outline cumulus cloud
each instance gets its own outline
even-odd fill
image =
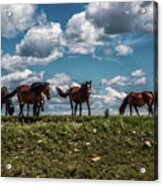
[[[124,56],[131,55],[133,53],[133,49],[129,46],[123,44],[119,44],[121,45],[118,45],[115,47],[116,55],[120,56]]]
[[[119,75],[111,79],[105,79],[105,78],[101,80],[101,84],[104,85],[111,86],[118,85],[122,86],[126,85],[126,81],[129,79],[125,76],[121,76]]]
[[[103,41],[101,40],[102,36],[103,38],[104,32],[103,28],[96,28],[91,22],[86,19],[86,15],[85,12],[81,12],[81,13],[76,14],[71,17],[67,24],[67,27],[65,33],[66,36],[68,49],[69,53],[80,54],[85,54],[94,53],[97,45],[103,45]]]
[[[63,33],[61,27],[59,23],[51,23],[51,22],[44,25],[38,25],[33,27],[28,30],[24,37],[20,42],[20,43],[16,45],[16,53],[13,55],[8,54],[4,54],[2,57],[2,69],[10,72],[15,70],[15,66],[16,66],[21,69],[25,69],[28,65],[46,65],[49,63],[54,61],[63,56],[64,50],[65,41],[63,37]]]
[[[63,55],[63,47],[65,43],[63,37],[63,33],[61,27],[59,23],[53,23],[51,22],[45,25],[37,26],[30,28],[24,37],[19,44],[16,45],[16,54],[20,56],[33,58],[34,59],[29,59],[26,61],[30,61],[33,63],[37,63],[36,61],[38,61],[38,63],[41,63],[41,61],[46,64],[53,60],[55,60]]]
[[[54,75],[55,76],[50,79],[47,81],[54,85],[58,85],[56,86],[61,85],[70,84],[71,80],[71,77],[67,74],[63,72],[64,73],[58,73]]]
[[[122,86],[132,86],[145,85],[146,83],[146,74],[142,69],[138,69],[133,71],[127,76],[123,76],[119,75],[114,77],[110,79],[102,78],[100,82],[100,85],[106,86],[110,86],[114,87],[119,86],[117,87]]]
[[[124,92],[119,92],[111,87],[109,86],[110,87],[106,87],[106,92],[107,90],[108,95],[110,98],[109,99],[113,101],[116,101],[117,99],[121,99],[120,100],[124,98],[125,96],[126,98],[126,93]]]
[[[31,70],[27,69],[26,69],[22,71],[16,71],[1,77],[1,82],[2,86],[7,86],[9,89],[13,89],[20,85],[25,84],[32,84],[33,82],[42,81],[44,76],[44,71],[38,72],[32,72]]]
[[[21,69],[25,69],[26,65],[22,58],[20,56],[14,55],[13,56],[9,54],[6,54],[2,56],[1,63],[1,67],[2,71],[12,72],[15,71],[15,67],[20,70]]]
[[[33,25],[33,18],[35,13],[36,7],[35,5],[26,4],[22,4],[20,5],[0,5],[2,6],[1,11],[1,32],[3,37],[11,38],[15,37],[18,33],[23,31],[27,29]]]
[[[136,86],[141,85],[145,85],[146,83],[146,77],[143,77],[139,78],[133,81],[133,85],[138,85]]]
[[[149,2],[145,3],[145,2],[138,1],[136,2],[93,2],[89,4],[86,10],[86,15],[87,19],[91,20],[94,24],[101,28],[104,28],[106,34],[116,34],[135,31],[149,32],[153,32],[153,8],[154,4],[153,2]],[[141,14],[141,8],[145,8],[146,10],[145,14]]]
[[[103,91],[103,93],[100,91],[96,91],[93,95],[92,94],[90,99],[91,101],[91,107],[94,113],[103,114],[107,107],[111,112],[111,114],[117,113],[118,111],[118,109],[117,109],[126,95],[126,93],[122,91],[119,91],[110,86],[106,86]]]
[[[147,75],[146,74],[142,69],[138,69],[136,70],[132,72],[131,71],[131,76],[135,77],[139,77]]]
[[[50,84],[52,92],[56,95],[56,86],[58,86],[64,90],[65,92],[69,87],[70,89],[70,85],[72,82],[71,77],[67,74],[63,72],[64,73],[58,73],[56,74],[51,78],[47,80]]]

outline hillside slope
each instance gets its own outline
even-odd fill
[[[155,132],[154,119],[147,117],[129,117],[111,116],[106,119],[101,116],[97,116],[87,117],[85,116],[74,119],[69,116],[41,116],[37,122],[30,118],[27,123],[21,123],[17,117],[2,117],[1,134],[2,132],[2,176],[15,177],[36,177],[65,178],[77,178],[90,179],[107,179],[152,180],[156,179],[155,167],[156,158],[155,153],[156,143],[154,139]],[[140,170],[143,166],[146,170],[145,174],[140,174]],[[12,166],[11,170],[6,170],[6,164],[11,164]]]

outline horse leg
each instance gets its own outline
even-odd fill
[[[6,102],[6,110],[5,114],[7,117],[8,113],[8,106]]]
[[[82,104],[80,104],[80,112],[79,114],[81,117],[82,113]]]
[[[20,111],[19,116],[23,115],[22,116],[24,117],[23,111],[24,103],[22,104],[20,104]]]
[[[40,112],[40,105],[37,105],[37,116],[39,116]]]
[[[148,105],[149,117],[151,113],[151,117],[153,114],[153,110],[151,105]]]
[[[29,116],[29,104],[27,104],[27,116]]]
[[[139,116],[139,112],[137,107],[136,106],[135,104],[134,106],[135,110],[138,116]]]
[[[133,106],[129,105],[130,112],[130,116],[132,116],[132,107]]]
[[[33,108],[33,116],[36,116],[37,114],[37,105],[38,104],[34,103]]]
[[[42,113],[44,110],[44,101],[42,101],[40,102]]]
[[[89,101],[85,102],[87,103],[88,113],[89,117],[91,115],[91,111]]]
[[[75,111],[74,115],[76,116],[77,109],[78,103],[76,103],[75,106]]]
[[[7,117],[7,102],[6,105],[6,110],[5,114]]]
[[[73,103],[71,99],[70,100],[70,104],[72,113],[72,117],[74,113],[73,112]]]
[[[19,101],[19,108],[20,112],[19,110],[19,116],[21,116],[21,112],[22,114],[21,109],[21,103]]]

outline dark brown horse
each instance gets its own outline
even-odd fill
[[[86,102],[88,110],[88,115],[91,115],[91,111],[89,102],[89,98],[91,93],[91,81],[87,82],[87,80],[85,83],[81,84],[81,87],[77,87],[77,86],[72,87],[65,92],[64,92],[58,87],[56,87],[56,90],[59,95],[64,98],[67,98],[65,97],[69,96],[70,104],[72,112],[72,116],[75,115],[76,115],[78,104],[79,106],[79,115],[82,115],[82,104]],[[75,107],[74,108],[73,102],[75,103]]]
[[[27,85],[22,85],[18,86],[15,90],[6,96],[5,99],[12,97],[16,94],[17,94],[19,105],[20,110],[19,115],[20,116],[24,116],[23,113],[23,108],[25,104],[33,104],[34,106],[34,114],[38,115],[38,112],[40,108],[41,102],[40,104],[41,99],[41,95],[42,93],[46,96],[49,101],[50,97],[50,92],[49,83],[36,82],[38,83],[33,83],[31,86]]]
[[[127,105],[129,105],[130,113],[131,116],[132,114],[132,108],[133,106],[135,110],[137,114],[138,116],[139,114],[139,112],[137,107],[141,107],[145,105],[146,103],[148,107],[148,112],[150,117],[150,114],[153,115],[153,111],[152,106],[154,101],[154,97],[152,92],[148,91],[143,91],[145,92],[132,92],[127,95],[123,101],[119,109],[119,113],[123,115],[125,113],[125,109]]]

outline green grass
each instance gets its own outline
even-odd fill
[[[2,132],[2,169],[1,176],[14,177],[47,177],[51,178],[98,179],[153,180],[157,179],[156,170],[155,172],[157,159],[156,153],[155,130],[155,123],[153,118],[145,117],[131,117],[111,116],[106,119],[100,116],[85,117],[87,116],[73,118],[69,116],[42,116],[38,120],[31,118],[24,123],[19,121],[18,117],[2,117],[1,134]],[[150,147],[144,147],[144,141],[145,139],[149,140],[153,146]],[[146,169],[146,173],[142,174],[139,171],[142,166]],[[6,164],[11,164],[12,166],[11,170],[6,170]]]

